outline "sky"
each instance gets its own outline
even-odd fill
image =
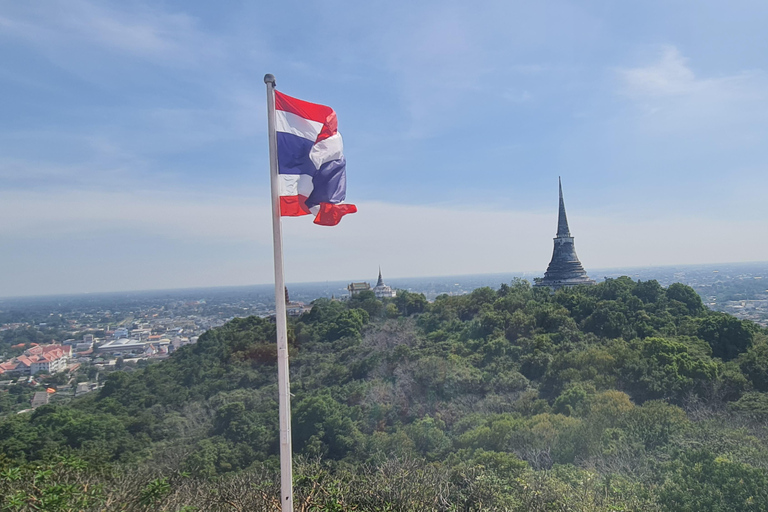
[[[315,226],[307,216],[283,220],[286,281],[375,280],[379,265],[387,278],[534,271],[545,272],[557,223],[557,178],[561,175],[571,231],[586,269],[768,260],[768,3],[762,1],[477,1],[303,1],[259,2],[49,0],[45,2],[0,1],[0,296],[11,296],[272,283],[273,271],[264,74],[274,74],[281,92],[336,109],[347,162],[347,200],[360,209],[333,228]]]

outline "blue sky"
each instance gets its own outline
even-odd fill
[[[274,73],[280,90],[295,97],[332,106],[337,112],[348,164],[348,199],[361,210],[334,228],[317,227],[307,218],[285,219],[286,278],[290,282],[375,278],[379,264],[390,277],[545,270],[556,228],[557,177],[561,175],[578,254],[587,268],[768,260],[768,34],[768,4],[762,1],[530,2],[204,2],[0,1],[0,102],[0,296],[266,283],[272,279],[264,73]]]

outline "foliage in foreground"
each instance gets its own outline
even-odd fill
[[[315,460],[298,460],[296,466],[295,507],[297,511],[337,510],[382,511],[477,511],[485,510],[534,511],[562,510],[568,511],[658,510],[641,487],[624,479],[602,477],[596,473],[567,466],[557,467],[549,471],[535,472],[522,468],[513,473],[504,473],[479,465],[446,466],[413,459],[390,459],[377,464],[364,464],[358,467],[325,463]],[[89,471],[80,460],[63,459],[54,463],[31,465],[0,473],[0,511],[122,510],[131,511],[171,510],[180,511],[280,511],[278,471],[261,466],[213,480],[200,479],[181,473],[166,473],[162,476],[148,468],[115,468],[107,474]]]
[[[384,302],[365,292],[345,303],[322,299],[290,326],[294,449],[303,459],[296,467],[297,503],[304,510],[768,510],[768,430],[768,336],[759,326],[707,310],[691,287],[619,278],[595,286],[548,292],[519,280],[495,290],[484,287],[462,297],[439,296],[431,305],[421,295],[404,292]],[[4,510],[271,510],[276,496],[277,419],[274,323],[251,316],[212,330],[165,362],[129,373],[113,372],[100,392],[63,406],[48,406],[0,421]]]

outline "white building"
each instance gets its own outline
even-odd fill
[[[374,293],[377,298],[392,298],[396,297],[396,291],[390,287],[384,284],[381,273],[381,269],[379,267],[379,272],[377,285],[373,289]]]
[[[131,339],[122,338],[120,339],[110,341],[98,347],[98,351],[102,354],[119,352],[123,355],[134,353],[143,353],[148,346],[154,345],[154,348],[159,349],[162,347],[166,347],[171,344],[170,340],[166,338],[153,342]]]
[[[23,375],[33,375],[39,372],[47,372],[53,374],[65,370],[68,366],[68,361],[71,354],[71,346],[64,346],[57,344],[52,344],[41,346],[34,346],[26,350],[24,355],[17,357],[14,362],[18,364],[15,370]]]

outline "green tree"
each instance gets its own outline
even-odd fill
[[[413,441],[413,445],[416,450],[429,461],[439,460],[445,457],[452,446],[451,440],[445,432],[446,426],[444,422],[434,419],[430,415],[415,421],[406,428],[406,432],[409,438]]]
[[[326,337],[326,341],[334,341],[344,337],[352,337],[356,338],[360,336],[363,328],[369,321],[369,315],[364,309],[351,309],[341,312],[333,321],[328,324]]]
[[[752,392],[745,394],[737,401],[729,403],[729,409],[763,421],[768,418],[768,393]]]
[[[293,438],[297,451],[302,451],[314,455],[323,455],[333,459],[340,459],[347,455],[356,445],[359,432],[351,416],[350,408],[334,400],[329,394],[322,394],[308,397],[298,402],[293,408],[292,414]]]
[[[667,289],[666,294],[668,299],[682,303],[690,315],[700,315],[705,311],[705,307],[699,295],[689,286],[679,283],[672,283]]]
[[[768,343],[762,334],[759,343],[754,343],[747,351],[742,353],[738,358],[738,364],[745,375],[750,381],[756,390],[766,392],[768,392]]]
[[[752,345],[754,329],[750,323],[742,321],[728,314],[713,312],[708,315],[701,323],[697,334],[703,339],[708,342],[712,349],[713,356],[718,357],[726,361],[733,359],[746,350]]]
[[[657,302],[664,297],[665,292],[662,286],[655,279],[643,282],[638,280],[637,284],[632,292],[632,294],[641,299],[646,304],[652,304]]]
[[[682,432],[689,426],[689,421],[683,410],[676,406],[668,404],[662,401],[649,401],[641,406],[633,408],[627,412],[624,427],[632,438],[637,441],[646,449],[651,450],[666,445],[672,436]]]
[[[753,467],[747,464],[732,461],[724,457],[719,457],[705,450],[685,452],[677,459],[668,464],[667,469],[669,476],[661,488],[659,494],[659,502],[665,510],[680,512],[765,512],[768,508],[768,474],[766,470]]]
[[[426,310],[428,303],[424,295],[420,293],[414,293],[403,290],[398,290],[394,302],[402,315],[409,316],[414,314],[421,313]]]
[[[351,296],[347,304],[350,309],[354,309],[357,308],[365,310],[368,314],[370,318],[378,318],[382,315],[384,308],[384,304],[380,300],[376,298],[375,293],[371,290],[365,290]]]

